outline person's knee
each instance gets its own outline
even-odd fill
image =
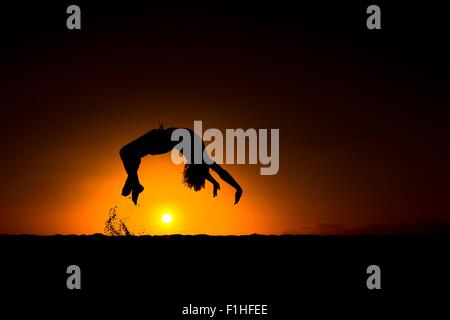
[[[120,156],[126,170],[127,170],[128,174],[137,174],[137,171],[140,164],[140,159],[136,154],[136,153],[131,151],[129,147],[125,146],[119,151]]]
[[[129,150],[128,146],[126,146],[122,147],[119,151],[120,158],[121,158],[124,163],[126,160],[129,156]]]

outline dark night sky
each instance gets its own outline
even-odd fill
[[[238,213],[252,212],[241,225],[225,205],[217,211],[230,217],[222,221],[223,229],[194,226],[179,229],[180,233],[245,233],[322,232],[369,228],[374,225],[414,224],[419,220],[450,221],[449,118],[450,95],[448,88],[448,28],[443,10],[429,4],[420,7],[379,3],[382,10],[382,30],[370,31],[365,28],[367,3],[295,5],[280,2],[243,5],[226,1],[214,4],[203,2],[163,5],[132,3],[94,5],[79,1],[82,12],[82,31],[70,31],[65,28],[65,9],[70,3],[24,5],[4,8],[5,16],[2,20],[2,92],[1,111],[2,155],[0,169],[4,182],[0,187],[0,233],[100,233],[105,211],[120,189],[123,177],[117,152],[121,146],[163,121],[167,126],[192,126],[193,120],[203,120],[205,127],[228,128],[280,128],[280,173],[273,177],[260,177],[256,168],[229,166],[246,187],[246,201]],[[254,220],[264,221],[253,230]],[[94,216],[89,223],[82,219]]]

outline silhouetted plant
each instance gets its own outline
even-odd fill
[[[108,217],[105,223],[104,231],[105,235],[112,236],[131,236],[133,235],[132,231],[131,233],[125,223],[124,219],[119,218],[118,215],[118,206],[114,206],[109,210]]]

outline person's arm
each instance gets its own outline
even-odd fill
[[[235,198],[235,203],[236,205],[239,201],[242,195],[243,191],[241,187],[240,186],[229,173],[218,164],[214,162],[211,166],[210,168],[216,172],[222,180],[223,180],[236,189]]]
[[[206,175],[206,180],[207,180],[212,183],[213,187],[213,197],[215,197],[217,196],[217,192],[220,188],[220,186],[218,182],[211,176],[212,175],[208,173],[207,177]]]

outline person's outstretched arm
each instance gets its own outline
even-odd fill
[[[213,197],[215,197],[217,196],[217,192],[220,188],[220,184],[208,173],[207,177],[206,175],[206,180],[207,180],[212,183],[213,187]]]
[[[242,195],[243,191],[241,187],[240,186],[229,173],[218,164],[214,162],[210,167],[213,170],[218,174],[220,178],[236,189],[235,198],[235,203],[236,205],[239,201]]]

